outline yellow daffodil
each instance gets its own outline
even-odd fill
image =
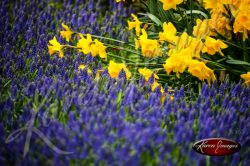
[[[161,93],[164,93],[164,90],[162,86],[156,81],[155,80],[151,87],[152,92],[153,91],[158,87],[160,86],[160,89]]]
[[[168,23],[164,22],[163,25],[163,32],[160,32],[159,35],[159,40],[162,41],[166,41],[168,42],[173,43],[176,38],[176,32],[177,32],[175,27],[174,26],[171,22]]]
[[[241,74],[240,77],[245,80],[245,84],[249,84],[250,86],[250,72],[245,73],[247,74]]]
[[[243,33],[243,40],[245,41],[248,37],[248,30],[250,30],[250,17],[249,19],[250,11],[250,7],[249,10],[240,11],[236,16],[233,27],[234,29],[234,33],[240,32]]]
[[[51,55],[57,52],[59,53],[59,57],[62,58],[64,56],[63,51],[62,52],[63,47],[57,40],[55,36],[53,39],[48,42],[52,45],[48,45],[49,54]]]
[[[124,63],[117,63],[111,60],[112,61],[109,61],[108,71],[109,75],[113,78],[118,78],[119,74],[122,69],[124,70],[126,74],[126,78],[129,79],[131,77],[131,73],[130,72],[126,67]]]
[[[102,43],[96,39],[95,38],[94,42],[98,50],[98,53],[101,58],[107,59],[106,46],[105,47],[103,43]]]
[[[212,10],[211,19],[209,19],[209,31],[210,29],[208,36],[217,36],[218,34],[218,33],[228,38],[229,39],[231,39],[231,33],[232,29],[230,25],[230,18],[228,12],[224,6],[222,6],[216,9],[217,10]]]
[[[68,43],[70,39],[72,34],[73,34],[73,33],[68,26],[63,23],[62,22],[62,27],[66,30],[64,31],[60,31],[61,36],[66,39],[66,40]]]
[[[190,36],[185,32],[180,36],[176,37],[176,40],[174,41],[174,45],[169,45],[171,46],[170,48],[169,55],[170,53],[176,51],[174,52],[180,51],[184,49],[186,49],[191,53],[193,57],[200,57],[200,53],[204,45],[201,39],[199,38],[195,38],[191,36]]]
[[[208,34],[209,30],[209,24],[208,19],[204,19],[204,20],[197,19],[196,22],[196,26],[194,26],[193,31],[193,35],[198,38],[203,38]]]
[[[131,14],[134,20],[135,21],[128,21],[128,26],[129,30],[133,29],[134,27],[136,31],[136,35],[139,36],[140,34],[141,29],[140,26],[142,24],[137,17],[138,16],[136,16],[133,14]]]
[[[176,9],[176,5],[180,4],[184,1],[182,0],[161,0],[159,1],[163,3],[163,9],[166,10],[172,9]]]
[[[90,34],[87,34],[87,36],[85,39],[82,35],[81,38],[78,42],[77,45],[78,48],[81,48],[81,50],[84,54],[88,54],[92,51],[90,51],[90,47],[92,42],[92,38]]]
[[[189,47],[191,42],[193,38],[190,36],[185,32],[180,35],[182,36],[178,36],[174,42],[174,43],[176,46],[175,50],[176,49],[177,50],[181,50],[186,48]]]
[[[195,38],[191,38],[189,46],[186,48],[190,50],[191,53],[192,51],[192,56],[195,57],[200,58],[200,55],[202,48],[203,50],[204,44],[201,39]]]
[[[204,5],[205,9],[215,9],[223,5],[221,2],[221,0],[203,0]]]
[[[199,38],[195,38],[190,36],[185,32],[179,37],[178,37],[175,43],[176,43],[176,49],[179,50],[185,49],[189,50],[190,54],[191,52],[193,57],[198,57],[198,58],[200,57],[200,53],[202,49],[204,46],[204,45],[201,39]]]
[[[169,58],[168,58],[163,66],[167,74],[169,75],[172,71],[176,73],[176,74],[179,79],[179,73],[183,73],[187,67],[189,62],[192,58],[192,52],[187,48],[188,49],[183,49],[179,51],[173,51]]]
[[[78,70],[83,70],[86,66],[82,64],[78,66]]]
[[[212,69],[208,68],[204,63],[197,60],[191,60],[190,62],[189,60],[188,67],[188,72],[192,74],[193,76],[198,77],[201,81],[205,81],[203,80],[206,79],[210,85],[211,81],[215,81],[216,79],[216,78]]]
[[[207,36],[205,42],[205,47],[203,47],[202,51],[203,53],[207,52],[209,55],[213,55],[217,52],[221,53],[219,54],[223,56],[224,56],[224,55],[221,50],[222,49],[228,48],[227,47],[227,45],[220,40],[219,39],[217,40],[211,37]]]
[[[139,39],[139,43],[141,47],[141,49],[143,56],[148,57],[162,56],[162,52],[160,46],[160,45],[157,40],[148,39],[148,37],[146,32],[143,28],[142,33],[142,34]]]
[[[153,73],[150,69],[145,68],[142,68],[138,69],[138,70],[141,75],[143,75],[143,77],[144,77],[146,81],[148,81],[150,77],[151,77]],[[157,79],[159,79],[159,77],[155,74],[154,73],[154,78]]]
[[[82,64],[78,66],[78,70],[84,70],[86,66]],[[92,74],[92,71],[89,69],[87,70],[88,74]]]
[[[95,57],[95,56],[99,55],[101,58],[105,58],[106,60],[107,56],[106,49],[106,46],[102,45],[104,44],[102,43],[96,39],[93,42],[91,35],[89,34],[88,33],[86,38],[85,38],[81,35],[80,37],[82,38],[78,41],[77,46],[77,47],[81,49],[81,52],[85,53],[83,54],[87,54],[91,53],[91,55]]]

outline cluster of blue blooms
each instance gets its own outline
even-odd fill
[[[96,35],[103,35],[108,34],[118,39],[127,40],[127,30],[121,31],[121,27],[125,27],[124,17],[131,13],[131,9],[126,8],[120,3],[110,0],[109,6],[101,6],[101,0],[95,3],[91,0],[79,1],[68,0],[61,3],[46,1],[19,1],[11,3],[6,0],[1,0],[0,5],[0,43],[0,71],[1,75],[0,82],[0,165],[132,165],[204,165],[208,164],[219,165],[248,165],[250,161],[250,131],[250,87],[240,84],[218,83],[214,82],[210,88],[207,84],[203,84],[200,94],[196,94],[190,89],[183,86],[174,90],[174,100],[167,97],[162,104],[159,87],[152,93],[150,86],[144,84],[143,77],[138,82],[134,80],[127,81],[123,70],[119,75],[119,79],[115,80],[109,77],[107,70],[101,73],[100,79],[95,80],[95,73],[103,66],[91,56],[84,56],[67,51],[64,58],[50,57],[47,50],[47,43],[57,29],[57,24],[61,22],[72,23],[72,27],[83,33],[90,33]],[[239,152],[231,156],[217,157],[207,157],[192,151],[192,144],[197,141],[208,137],[223,137],[231,139],[240,143],[242,148]],[[78,71],[79,64],[88,64],[92,69],[92,73],[88,73],[87,68]],[[168,91],[168,87],[166,84],[163,90]]]

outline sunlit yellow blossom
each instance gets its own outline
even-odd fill
[[[221,6],[223,6],[223,2],[222,4],[221,0],[203,0],[204,5],[205,9],[215,9]]]
[[[62,27],[66,30],[64,31],[60,31],[61,36],[66,39],[66,40],[68,43],[70,39],[72,34],[73,34],[73,33],[68,26],[63,23],[62,22]]]
[[[240,77],[245,80],[245,84],[249,84],[250,86],[250,72],[245,73],[247,74],[241,74]]]
[[[204,81],[205,78],[208,82],[210,84],[211,81],[215,81],[216,79],[215,74],[214,76],[213,70],[207,67],[204,63],[197,60],[191,60],[188,65],[188,72],[192,74],[193,76],[197,77],[202,81]]]
[[[164,22],[163,25],[163,32],[160,32],[159,35],[159,40],[162,41],[166,41],[168,42],[173,43],[176,38],[176,32],[177,32],[175,27],[174,26],[171,22],[168,23]]]
[[[106,46],[102,45],[104,44],[102,43],[96,39],[93,42],[91,35],[89,34],[88,33],[86,38],[85,39],[82,35],[81,38],[78,42],[77,45],[78,48],[81,48],[81,52],[85,53],[83,54],[87,54],[91,53],[91,55],[95,57],[95,56],[99,55],[101,58],[105,58],[106,60],[107,56],[106,49]]]
[[[190,43],[190,42],[192,39],[191,35],[190,37],[186,32],[184,32],[180,35],[182,36],[178,36],[175,41],[174,44],[175,42],[176,48],[174,49],[179,50],[189,47]]]
[[[234,5],[231,5],[231,9],[233,16],[234,14],[235,19],[233,27],[234,29],[234,33],[239,33],[237,32],[243,33],[243,41],[245,41],[248,37],[248,30],[250,30],[250,21],[249,17],[250,13],[250,1],[248,0],[241,0],[238,2],[237,0],[233,0],[236,1]]]
[[[210,30],[208,36],[217,36],[219,32],[219,34],[224,36],[228,38],[229,39],[231,39],[232,34],[231,36],[232,29],[230,23],[230,18],[228,12],[224,6],[220,6],[222,7],[215,9],[217,10],[212,10],[211,19],[209,19],[209,28]]]
[[[125,3],[125,0],[116,0],[116,2],[119,2],[124,1]]]
[[[166,10],[172,9],[176,9],[176,5],[180,4],[184,1],[182,0],[161,0],[159,1],[163,3],[163,9]]]
[[[81,51],[85,54],[89,54],[91,52],[90,47],[92,42],[92,38],[90,34],[87,34],[87,36],[85,39],[82,35],[81,38],[78,42],[77,45],[78,48],[81,48]]]
[[[143,56],[148,57],[162,56],[162,52],[160,46],[160,45],[157,40],[148,39],[148,37],[146,32],[143,28],[142,33],[141,37],[140,35],[139,41],[141,48],[141,49]]]
[[[49,54],[51,55],[57,52],[59,53],[59,57],[62,58],[64,56],[63,51],[62,52],[63,47],[57,40],[55,36],[53,39],[48,42],[52,45],[48,45]]]
[[[194,26],[193,31],[193,35],[198,38],[203,38],[208,34],[209,30],[209,28],[208,19],[204,19],[204,20],[197,19],[196,22],[196,26]]]
[[[90,44],[90,51],[92,56],[95,57],[98,55],[99,51],[99,49],[95,43],[94,42]]]
[[[224,55],[221,50],[222,49],[228,48],[227,47],[227,45],[220,40],[219,39],[217,40],[211,37],[207,36],[205,42],[205,48],[204,46],[202,51],[204,54],[206,51],[209,55],[213,55],[217,52],[221,53],[219,54],[223,56],[224,56]]]
[[[164,90],[162,86],[156,81],[155,80],[151,87],[152,91],[153,91],[158,87],[160,86],[160,89],[161,93],[164,93]]]
[[[138,16],[136,16],[133,14],[131,14],[134,20],[135,21],[128,21],[129,30],[133,29],[134,27],[136,31],[136,35],[139,36],[140,34],[141,29],[140,26],[142,24],[137,17]]]
[[[204,44],[201,40],[202,39],[195,38],[191,38],[189,46],[186,48],[188,49],[192,52],[192,56],[195,57],[200,58],[200,55],[202,48],[203,50]]]
[[[99,80],[100,78],[100,74],[105,70],[100,69],[102,70],[97,70],[96,73],[95,80]]]
[[[241,11],[237,14],[235,19],[233,27],[234,27],[234,33],[240,32],[243,33],[243,40],[247,39],[248,37],[248,32],[246,31],[250,30],[250,17],[249,19],[250,12],[250,8],[249,10]]]
[[[230,10],[230,11],[234,17],[238,14],[241,5],[244,0],[231,0],[231,2],[229,6]]]
[[[139,71],[139,73],[144,76],[145,80],[148,81],[150,77],[151,77],[153,73],[150,69],[145,68],[141,68],[137,70]],[[159,79],[159,77],[155,74],[154,73],[154,78],[157,79]]]
[[[86,66],[82,64],[78,66],[78,70],[83,70]]]
[[[172,47],[172,50],[177,50],[188,49],[191,54],[192,52],[192,56],[194,57],[198,57],[198,58],[200,57],[200,53],[204,45],[202,41],[200,40],[202,39],[192,37],[190,36],[185,32],[180,36],[175,39],[174,44],[177,46]],[[171,51],[170,52],[171,54]]]
[[[122,69],[125,71],[126,75],[126,77],[127,79],[131,77],[131,73],[130,72],[126,67],[124,63],[115,63],[115,62],[111,60],[110,62],[109,60],[108,72],[112,78],[118,78],[119,74]]]
[[[98,53],[100,57],[106,59],[107,57],[106,48],[107,47],[102,44],[104,43],[102,43],[96,39],[95,38],[94,42],[98,50]]]
[[[86,66],[82,64],[78,66],[78,70],[84,70]],[[92,74],[92,71],[89,69],[87,70],[88,74]]]
[[[241,0],[239,6],[238,10],[239,9],[241,11],[245,11],[250,9],[250,1],[248,0]]]
[[[192,52],[187,48],[188,49],[183,49],[179,51],[174,51],[166,61],[164,65],[163,66],[167,74],[169,75],[172,71],[176,73],[176,74],[179,79],[179,73],[183,73],[187,67],[189,63],[190,60],[192,60]]]

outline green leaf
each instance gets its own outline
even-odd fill
[[[158,9],[157,8],[157,4],[156,6],[157,1],[155,0],[148,0],[147,3],[148,8],[150,13],[152,14],[156,14],[156,13]]]
[[[236,60],[227,60],[226,62],[230,64],[241,65],[245,65],[250,66],[250,63],[244,61]]]
[[[151,20],[157,24],[157,26],[161,26],[162,24],[162,23],[155,15],[148,13],[147,14],[147,15]]]
[[[201,15],[206,19],[208,19],[208,15],[205,13],[201,11],[197,10],[188,10],[184,13],[188,15],[189,14],[197,14]]]

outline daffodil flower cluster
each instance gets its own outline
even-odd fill
[[[217,53],[224,57],[222,50],[228,47],[225,43],[215,37],[222,36],[230,41],[233,33],[237,35],[242,34],[244,42],[248,37],[250,26],[250,21],[249,17],[250,13],[250,0],[205,0],[197,2],[210,12],[210,18],[203,19],[197,18],[196,24],[193,28],[193,34],[189,36],[186,32],[177,37],[177,31],[172,22],[163,22],[163,32],[159,32],[159,40],[148,39],[147,33],[145,29],[141,29],[142,22],[138,18],[136,15],[132,14],[133,20],[135,21],[128,21],[128,26],[129,30],[135,28],[137,38],[135,40],[136,49],[141,48],[142,55],[146,57],[153,57],[162,56],[162,44],[167,41],[169,49],[167,53],[169,57],[164,65],[167,75],[174,71],[179,78],[180,74],[187,70],[189,73],[203,81],[207,80],[209,84],[216,79],[213,70],[206,66],[206,61],[200,56],[203,54],[215,55]],[[158,0],[162,3],[164,11],[172,9],[177,10],[177,6],[186,2],[182,0]]]
[[[207,0],[205,0],[203,4],[205,8],[211,12],[211,19],[197,19],[191,35],[186,32],[178,33],[176,28],[172,22],[164,22],[162,26],[163,31],[159,32],[158,39],[149,39],[147,30],[141,27],[143,23],[135,14],[131,14],[133,20],[128,22],[128,29],[131,30],[135,29],[136,34],[135,43],[135,48],[140,50],[142,56],[149,58],[162,57],[164,53],[168,55],[163,66],[164,69],[169,76],[173,71],[179,79],[180,75],[186,71],[195,77],[202,81],[206,81],[210,84],[217,79],[213,70],[206,65],[208,61],[202,57],[203,54],[214,55],[218,54],[224,56],[222,50],[228,47],[222,40],[215,38],[220,34],[230,39],[232,29],[235,33],[242,32],[244,40],[248,37],[248,24],[246,15],[248,10],[248,0],[238,1],[222,0],[214,2]],[[56,37],[49,41],[50,45],[48,47],[50,55],[58,53],[61,58],[64,56],[63,52],[63,48],[67,47],[79,49],[77,50],[84,54],[89,54],[94,57],[98,56],[103,59],[107,60],[108,59],[106,50],[107,46],[95,38],[93,41],[91,34],[82,34],[72,31],[67,25],[62,24],[63,29],[60,33],[62,37],[68,42],[71,40],[72,35],[76,34],[78,37],[77,46],[62,45],[57,41]],[[132,75],[125,63],[118,63],[110,59],[108,67],[108,73],[113,78],[117,78],[122,69],[126,74],[128,80]],[[166,1],[168,0],[160,0],[163,4],[163,10],[176,9],[176,6],[184,2],[182,0]],[[149,74],[154,75],[150,69],[144,68],[146,69],[139,69],[138,72],[145,77],[147,82]],[[230,25],[229,14],[229,10],[235,18],[233,30]],[[161,85],[156,81],[158,77],[154,76],[154,80],[152,86],[152,90]]]
[[[215,31],[225,36],[230,38],[231,36],[230,32],[232,31],[235,33],[241,33],[243,34],[243,38],[244,42],[248,37],[248,35],[250,28],[250,21],[249,17],[250,13],[250,1],[248,0],[217,0],[219,1],[204,0],[203,2],[206,9],[210,10],[211,14],[210,24],[210,28],[214,31]],[[234,19],[233,26],[234,27],[230,27],[230,15],[232,15]],[[217,35],[214,32],[213,35]]]
[[[168,76],[171,72],[175,72],[178,78],[181,76],[179,74],[184,72],[188,68],[189,73],[203,81],[207,80],[209,84],[216,79],[212,69],[206,66],[205,61],[206,60],[202,60],[201,55],[203,53],[208,53],[209,55],[213,55],[217,53],[224,55],[221,50],[227,48],[227,45],[220,40],[218,40],[209,36],[206,21],[197,20],[197,25],[194,27],[193,36],[188,35],[186,32],[182,33],[179,37],[177,34],[177,31],[173,23],[169,22],[163,22],[163,31],[159,33],[159,39],[148,39],[147,33],[144,29],[138,30],[139,26],[140,28],[139,19],[134,15],[131,16],[137,21],[132,23],[138,25],[133,27],[137,28],[135,33],[142,32],[142,34],[139,39],[135,39],[136,48],[141,48],[142,54],[143,56],[148,57],[162,56],[162,52],[161,45],[165,43],[165,42],[169,44],[169,50],[166,52],[169,56],[163,66]],[[129,29],[131,29],[131,22],[128,21]],[[138,24],[135,23],[138,22]]]
[[[81,52],[85,54],[90,54],[94,57],[98,55],[102,58],[105,59],[107,59],[106,48],[106,46],[98,40],[97,39],[93,40],[92,39],[91,35],[89,34],[86,35],[86,39],[83,35],[72,31],[68,26],[63,23],[62,22],[62,26],[65,30],[64,31],[60,31],[61,36],[68,42],[70,41],[72,35],[74,34],[78,34],[80,38],[78,41],[77,46],[63,45],[60,44],[55,37],[51,40],[48,42],[52,45],[48,45],[49,53],[51,55],[53,55],[55,53],[59,53],[59,57],[61,58],[64,56],[63,52],[63,48],[67,47],[76,48]]]
[[[60,32],[61,36],[68,42],[70,41],[73,34],[77,34],[80,38],[78,41],[76,46],[66,45],[62,45],[57,41],[56,36],[48,42],[52,45],[48,45],[49,53],[51,55],[58,53],[60,58],[64,57],[63,48],[68,48],[66,47],[78,49],[78,51],[84,54],[89,54],[94,57],[99,56],[99,57],[107,60],[106,46],[98,40],[96,39],[93,40],[91,34],[86,34],[86,35],[77,33],[72,31],[68,26],[62,23],[62,27],[66,30]],[[143,53],[150,57],[156,53],[161,55],[162,53],[159,48],[159,44],[157,40],[152,40],[147,38],[147,34],[145,30],[140,28],[140,24],[139,20],[136,16],[132,14],[135,20],[134,24],[129,22],[130,27],[135,27],[138,31],[139,34],[142,30],[142,34],[140,37],[139,44],[141,45]],[[132,75],[125,63],[118,63],[110,59],[107,69],[109,74],[112,78],[117,79],[122,69],[125,73],[127,79],[130,79]],[[164,93],[163,89],[155,79],[159,79],[160,78],[149,69],[145,68],[141,68],[137,70],[145,79],[147,83],[149,79],[153,74],[154,79],[151,86],[153,92],[159,85],[161,93]],[[83,70],[87,67],[83,64],[78,66],[78,70]],[[104,69],[100,70],[96,74],[96,79],[98,79],[100,72],[104,71]],[[88,73],[91,74],[91,69],[87,68]],[[153,45],[155,47],[150,47]],[[171,99],[173,98],[171,95]]]

